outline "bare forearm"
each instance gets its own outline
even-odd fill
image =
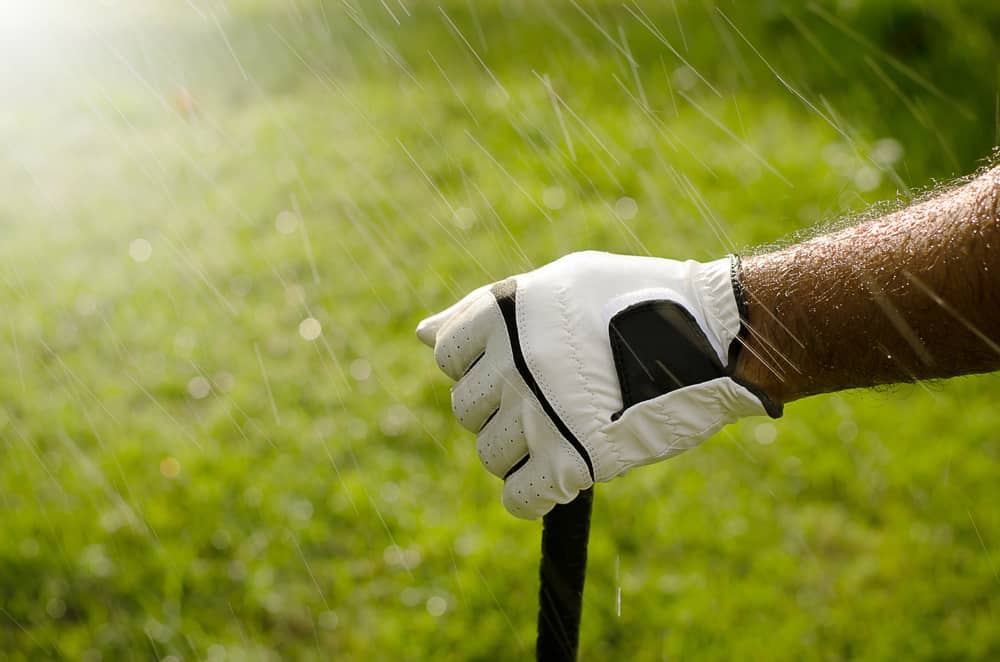
[[[741,279],[747,304],[747,336],[737,364],[736,375],[757,384],[780,403],[813,394],[849,388],[1000,370],[1000,168],[995,168],[964,185],[900,211],[764,255],[743,258]]]

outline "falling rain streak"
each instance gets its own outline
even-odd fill
[[[994,38],[998,10],[968,0],[957,9],[850,2],[759,7],[752,3],[713,3],[348,0],[104,3],[98,13],[55,0],[0,2],[0,176],[0,288],[3,292],[0,397],[0,569],[0,648],[28,659],[508,659],[530,655],[536,606],[538,527],[505,515],[497,482],[481,471],[473,438],[452,421],[446,383],[412,333],[417,320],[484,284],[583,249],[706,260],[854,217],[878,200],[908,201],[929,185],[976,169],[1000,133]],[[737,425],[690,455],[608,485],[596,507],[582,640],[585,659],[808,658],[818,650],[972,657],[997,649],[997,515],[996,379],[981,376],[970,382],[808,401],[780,421]],[[882,312],[920,356],[921,340],[884,292]],[[777,373],[794,372],[795,364],[771,346],[758,357]],[[913,274],[903,275],[947,315],[959,315]],[[873,629],[873,614],[895,616]]]

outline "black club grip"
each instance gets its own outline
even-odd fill
[[[577,657],[579,632],[593,496],[593,487],[581,492],[574,501],[554,507],[543,519],[539,606],[536,649],[536,657],[539,662],[575,661]]]

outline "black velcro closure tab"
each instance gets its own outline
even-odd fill
[[[679,388],[726,376],[726,372],[710,342],[690,312],[683,306],[673,301],[656,300],[642,302],[625,309],[614,316],[609,323],[610,342],[622,392],[623,408],[611,418],[616,419],[630,406],[663,395]]]

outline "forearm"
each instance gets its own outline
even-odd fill
[[[747,332],[736,367],[736,376],[761,386],[775,401],[786,402],[813,394],[837,390],[995,370],[1000,366],[1000,169],[996,167],[967,184],[897,212],[767,254],[743,258],[741,280],[747,305]]]

